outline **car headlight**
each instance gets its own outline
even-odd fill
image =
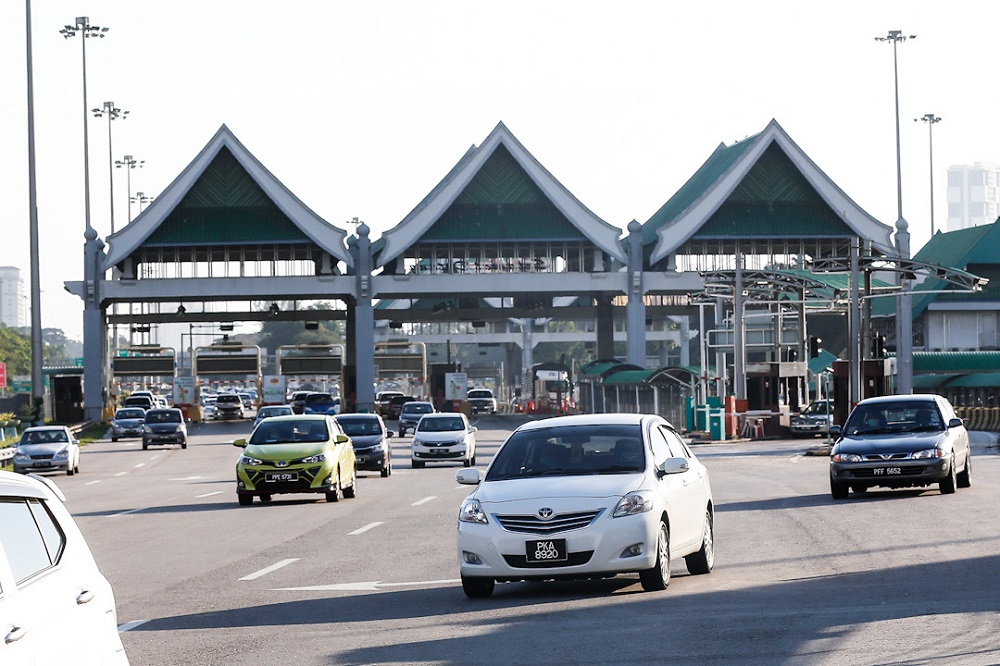
[[[68,459],[69,454],[69,450],[62,450],[53,455],[53,460],[64,460]]]
[[[619,517],[643,513],[651,510],[653,505],[652,495],[642,492],[631,492],[622,498],[618,503],[613,513],[613,517]]]
[[[30,456],[26,454],[22,453],[15,453],[12,460],[19,462],[26,462],[30,460]]]
[[[247,466],[256,466],[263,465],[265,461],[248,456],[244,455],[239,459],[239,464]]]
[[[937,448],[933,448],[915,452],[910,455],[911,459],[920,459],[943,458],[947,455],[943,449]]]
[[[840,463],[854,463],[863,462],[863,458],[861,455],[850,453],[839,453],[832,456],[832,461]]]
[[[311,456],[301,459],[301,463],[311,464],[320,463],[324,462],[330,458],[327,452],[323,452],[323,453]]]
[[[143,433],[147,434],[151,434],[152,432],[151,428],[148,426],[143,425]]]
[[[367,448],[372,453],[377,453],[382,452],[386,449],[384,443],[379,443]]]
[[[459,518],[460,522],[476,523],[483,524],[488,523],[487,517],[481,506],[481,503],[475,499],[467,499],[461,506]]]

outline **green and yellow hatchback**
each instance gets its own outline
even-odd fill
[[[253,431],[249,439],[237,439],[233,445],[245,449],[236,466],[238,500],[240,505],[251,505],[255,495],[263,502],[269,502],[274,494],[303,493],[324,493],[327,502],[336,502],[342,497],[355,498],[357,481],[354,449],[351,440],[331,415],[291,415],[273,417],[261,421]]]

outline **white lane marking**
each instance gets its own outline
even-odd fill
[[[200,480],[204,478],[203,476],[198,475],[194,476],[191,476],[179,478],[174,478],[168,480],[172,481],[185,481]]]
[[[127,472],[119,472],[114,475],[115,477],[119,477],[127,474]]]
[[[85,485],[93,485],[101,482],[101,480],[99,479],[97,480],[90,481],[85,483]]]
[[[442,580],[391,583],[386,583],[379,581],[373,581],[353,583],[283,588],[276,588],[271,591],[378,591],[382,587],[399,587],[416,586],[439,585],[451,585],[461,582],[460,579],[444,579]]]
[[[241,581],[247,581],[254,580],[295,562],[300,558],[292,558],[280,561],[270,566],[238,579]]]
[[[143,507],[141,508],[137,508],[121,512],[114,514],[112,514],[108,517],[116,517],[130,514],[142,511],[147,509],[149,507]]]
[[[212,492],[196,496],[195,497],[196,499],[200,499],[216,495],[223,494],[224,491],[214,491],[216,492]]]
[[[366,525],[347,534],[352,536],[361,534],[378,526],[384,523],[382,522],[374,522]]]
[[[144,463],[140,463],[133,466],[137,469],[142,467],[146,464]]]
[[[150,621],[151,620],[145,619],[147,620],[140,620],[128,622],[123,624],[118,627],[119,632],[123,633],[142,625]]]
[[[412,503],[411,506],[419,506],[430,501],[434,500],[438,496],[429,496],[417,501],[417,502]]]

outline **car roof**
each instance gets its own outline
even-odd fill
[[[421,406],[433,406],[432,402],[426,401],[411,401],[404,404],[404,410],[406,407]]]
[[[62,431],[67,430],[67,426],[35,426],[24,429],[24,432],[53,431]]]
[[[437,412],[433,413],[427,414],[422,418],[435,418],[460,417],[464,417],[464,414],[457,412]]]
[[[17,474],[12,472],[0,471],[0,497],[30,497],[42,499],[50,499],[53,494],[45,484],[30,475]]]
[[[151,413],[158,412],[162,413],[163,412],[181,412],[180,408],[165,407],[160,408],[156,408],[145,411],[147,415]]]
[[[868,398],[858,403],[858,405],[866,404],[871,404],[890,403],[902,401],[913,402],[932,402],[936,403],[943,398],[935,394],[901,394],[897,395],[891,395]]]
[[[369,413],[352,413],[348,414],[339,414],[335,416],[335,419],[340,420],[381,420],[380,415]]]
[[[553,417],[529,422],[519,426],[518,431],[540,429],[558,426],[585,426],[608,425],[641,425],[649,419],[654,418],[660,418],[654,415],[623,413],[613,413],[609,414],[592,414],[561,416]]]
[[[268,422],[297,421],[325,421],[328,419],[328,415],[324,414],[293,414],[289,415],[282,415],[267,418]]]

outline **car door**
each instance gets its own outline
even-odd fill
[[[22,600],[18,597],[17,590],[2,544],[0,544],[0,664],[7,666],[27,666],[36,664],[34,656],[34,636],[28,627]]]
[[[670,523],[670,539],[672,552],[688,547],[692,539],[693,521],[691,516],[692,506],[690,488],[692,481],[691,469],[684,472],[669,474],[658,474],[657,489],[667,510]],[[667,430],[658,425],[653,425],[650,432],[650,440],[654,463],[657,467],[669,458],[679,457],[672,451],[667,439]]]

